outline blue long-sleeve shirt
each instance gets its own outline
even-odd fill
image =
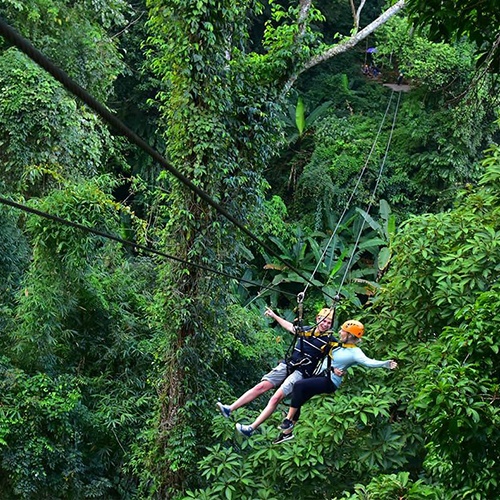
[[[357,365],[362,365],[371,368],[377,368],[381,367],[390,369],[390,361],[392,360],[381,361],[369,358],[364,353],[360,347],[343,347],[339,346],[332,349],[328,355],[332,358],[330,367],[339,369],[345,372],[350,367]],[[342,384],[342,377],[335,374],[332,369],[329,375],[333,383],[338,387]],[[328,357],[326,357],[322,363],[320,371],[323,373],[328,369]]]

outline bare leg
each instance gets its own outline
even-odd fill
[[[288,413],[286,417],[288,419],[293,422],[296,420],[294,418],[296,413],[298,409],[299,408],[289,407]]]
[[[261,395],[274,387],[272,383],[266,380],[264,380],[246,392],[241,396],[234,402],[229,406],[230,410],[233,411],[249,403]]]
[[[267,405],[257,418],[251,425],[252,429],[254,430],[258,428],[275,410],[280,402],[284,399],[285,395],[282,389],[278,389],[270,399]]]

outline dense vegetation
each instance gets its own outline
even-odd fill
[[[0,497],[8,499],[160,498],[233,499],[496,499],[500,477],[500,430],[498,350],[500,246],[500,174],[497,5],[484,1],[489,16],[479,18],[469,2],[441,2],[439,7],[417,0],[389,5],[371,0],[355,15],[350,1],[259,2],[159,0],[136,1],[2,0],[0,16],[157,150],[169,165],[215,201],[209,204],[110,126],[12,44],[0,38],[0,330]],[[353,370],[336,397],[317,397],[305,407],[293,442],[271,445],[282,412],[277,412],[250,441],[234,433],[234,422],[216,413],[215,401],[233,399],[256,382],[284,354],[291,339],[262,316],[267,305],[293,320],[297,293],[304,290],[307,322],[340,291],[336,323],[355,316],[367,324],[366,352],[374,357],[398,359],[398,372]],[[265,396],[235,414],[237,420],[250,420],[263,405]],[[360,71],[365,62],[382,70],[376,79]],[[370,34],[350,45],[365,25],[375,26]],[[222,207],[247,230],[240,231],[217,206]],[[407,86],[390,89],[401,73]],[[379,23],[379,15],[390,8],[393,16]]]

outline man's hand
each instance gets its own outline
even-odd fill
[[[265,316],[268,316],[274,319],[275,319],[276,315],[271,309],[267,307],[264,313]]]

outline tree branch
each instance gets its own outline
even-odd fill
[[[353,29],[353,34],[357,33],[359,30],[359,28],[361,12],[365,4],[366,0],[361,0],[359,7],[356,9],[354,2],[354,0],[350,0],[353,17],[354,28]]]
[[[311,68],[334,57],[351,49],[385,23],[392,17],[404,8],[406,0],[397,0],[399,1],[382,14],[375,20],[363,29],[351,36],[328,48],[323,52],[313,57],[308,61],[293,75],[289,78],[284,87],[284,91],[288,92],[295,82],[299,75]]]
[[[313,0],[300,0],[300,7],[298,19],[298,24],[300,28],[300,31],[304,31],[306,22],[308,16],[312,1]]]

